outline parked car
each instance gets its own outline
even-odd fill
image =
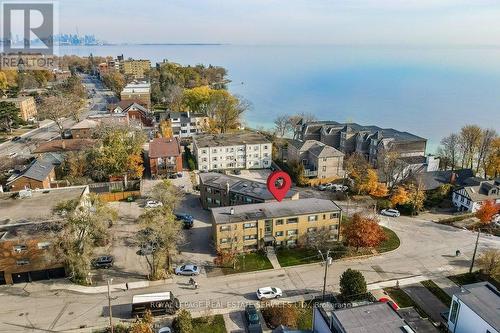
[[[183,222],[183,225],[185,229],[189,229],[193,227],[194,220],[192,216],[187,214],[180,213],[176,213],[178,214],[175,214],[176,219]]]
[[[8,156],[9,158],[13,158],[17,156],[17,153],[15,152],[11,152],[13,153],[9,153]]]
[[[398,217],[400,216],[400,212],[398,210],[394,209],[385,209],[380,212],[381,215],[393,217]]]
[[[114,257],[112,256],[101,256],[92,260],[92,266],[95,268],[109,268],[113,266],[114,262]]]
[[[252,305],[247,305],[245,308],[245,316],[247,324],[248,332],[251,333],[262,333],[262,328],[260,320],[260,317],[256,308],[255,305],[251,304]]]
[[[145,208],[155,208],[163,206],[164,205],[160,202],[155,200],[148,200],[147,202],[146,200]]]
[[[170,327],[163,327],[159,329],[158,332],[159,333],[171,333],[172,331]]]
[[[259,288],[256,293],[259,300],[270,299],[278,298],[282,296],[282,290],[278,288],[274,287],[262,287],[264,288]]]
[[[22,139],[21,138],[20,136],[16,136],[11,139],[12,142],[16,142]]]
[[[177,179],[178,177],[179,176],[175,173],[173,174],[171,174],[167,177],[170,179]]]
[[[500,214],[497,214],[493,216],[491,222],[492,220],[492,224],[496,227],[500,227]]]
[[[327,184],[322,184],[318,186],[318,189],[321,191],[332,189],[333,184],[331,183],[325,183]]]
[[[178,275],[183,275],[190,276],[199,275],[200,273],[200,269],[197,265],[189,264],[185,264],[181,266],[180,266],[175,269],[175,274]]]
[[[240,175],[241,174],[241,170],[237,169],[236,169],[232,172],[236,175]]]
[[[180,173],[177,173],[177,177],[180,178],[182,178],[183,175],[182,172],[178,172]]]
[[[334,184],[331,186],[331,190],[335,191],[336,192],[344,192],[348,190],[348,187],[344,185],[338,184]]]

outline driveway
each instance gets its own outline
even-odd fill
[[[440,314],[450,309],[442,303],[439,299],[426,288],[421,284],[419,283],[411,285],[402,287],[403,291],[407,293],[412,299],[416,303],[428,314],[431,320],[437,323],[441,322],[445,323]]]

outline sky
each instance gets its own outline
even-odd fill
[[[215,43],[248,44],[337,44],[360,45],[500,45],[500,0],[144,0],[140,1],[118,0],[59,0],[60,17],[60,31],[64,33],[75,33],[77,26],[80,33],[93,33],[99,38],[109,42],[124,43]]]

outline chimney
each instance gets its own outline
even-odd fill
[[[234,215],[234,209],[232,206],[230,209],[230,215]]]
[[[228,195],[229,194],[230,186],[228,182],[226,182],[226,194]]]
[[[66,148],[66,146],[64,138],[62,140],[61,146],[64,151]]]
[[[452,171],[450,179],[450,184],[455,184],[457,176],[457,174],[456,173]]]

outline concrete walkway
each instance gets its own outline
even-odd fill
[[[437,285],[451,297],[455,294],[459,292],[460,292],[461,288],[452,281],[449,279],[445,277],[441,278],[436,278],[432,280],[436,285]]]
[[[273,247],[267,247],[266,249],[266,253],[267,257],[271,263],[273,267],[273,269],[281,269],[281,266],[277,258],[275,251]]]
[[[223,315],[224,320],[226,329],[228,333],[245,333],[246,331],[245,327],[244,314],[240,311],[234,311],[236,312],[232,312],[224,314]]]
[[[419,283],[402,287],[402,290],[408,294],[412,299],[416,303],[424,310],[433,322],[444,322],[440,314],[448,310],[448,307],[443,304],[440,300],[425,287]]]

